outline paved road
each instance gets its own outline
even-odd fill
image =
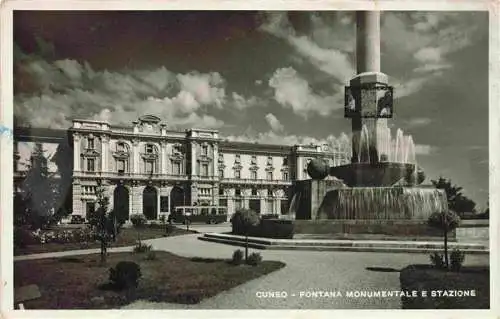
[[[335,252],[278,251],[260,251],[264,259],[271,260],[279,260],[286,263],[286,267],[268,275],[246,283],[208,299],[195,306],[187,306],[164,303],[153,303],[145,301],[138,301],[126,306],[125,309],[173,309],[177,308],[210,309],[365,309],[400,309],[400,298],[348,298],[344,297],[326,298],[311,298],[299,297],[300,292],[317,290],[338,291],[345,295],[348,291],[361,290],[400,290],[399,273],[395,271],[370,270],[366,268],[400,269],[410,264],[417,263],[429,263],[428,254],[380,253]],[[190,257],[194,256],[219,258],[229,258],[237,247],[197,240],[197,235],[187,235],[175,237],[150,240],[154,248],[169,251],[176,254]],[[269,291],[283,291],[288,294],[288,298],[258,298],[257,294]],[[467,256],[466,264],[488,264],[488,256]]]

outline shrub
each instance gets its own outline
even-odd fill
[[[254,266],[256,266],[261,263],[262,259],[262,256],[258,253],[255,252],[249,255],[247,260],[247,264]]]
[[[24,228],[20,227],[15,227],[14,230],[14,246],[20,248],[24,248],[28,245],[31,245],[37,243],[37,241],[35,237],[32,232]]]
[[[145,258],[147,260],[156,260],[156,252],[154,251],[148,251],[148,252]]]
[[[438,269],[443,269],[445,266],[445,264],[442,253],[435,252],[434,253],[430,255],[431,263],[433,266],[434,267]]]
[[[459,271],[460,270],[465,259],[465,252],[461,251],[458,249],[454,249],[451,253],[450,255],[451,269],[455,271]]]
[[[152,245],[145,244],[141,242],[138,242],[134,248],[133,251],[136,253],[141,253],[150,252],[152,248]]]
[[[260,222],[259,215],[255,211],[248,209],[238,209],[232,217],[230,221],[232,225],[232,232],[235,234],[240,234],[251,233],[253,229],[257,227]]]
[[[145,216],[141,214],[135,214],[130,216],[130,219],[134,227],[139,227],[144,226],[147,222],[147,220]]]
[[[235,265],[240,265],[242,263],[243,259],[243,251],[239,249],[233,252],[231,263]]]
[[[122,261],[118,262],[115,268],[110,268],[109,270],[110,272],[109,279],[117,289],[125,289],[139,286],[138,285],[138,281],[141,276],[140,266],[134,262],[128,261]]]

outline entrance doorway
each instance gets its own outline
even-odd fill
[[[113,208],[120,222],[126,222],[129,218],[129,192],[126,187],[122,185],[118,185],[114,190],[113,199]]]
[[[158,206],[157,199],[158,201],[157,191],[154,187],[150,186],[146,186],[143,192],[143,213],[146,218],[146,219],[151,220],[157,219],[158,213]]]
[[[171,198],[170,205],[170,213],[173,213],[176,207],[185,205],[185,194],[183,188],[179,187],[180,186],[176,186],[172,188],[170,195],[170,200]]]
[[[249,208],[259,214],[260,214],[260,209],[261,211],[260,204],[260,199],[250,199],[249,202]]]

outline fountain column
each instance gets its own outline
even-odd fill
[[[387,84],[387,76],[380,72],[380,11],[360,11],[356,13],[356,60],[357,74],[350,82],[350,87],[357,87],[381,84]],[[355,116],[351,117],[352,121],[352,163],[363,162],[375,163],[379,161],[380,157],[379,151],[383,150],[382,141],[387,125],[387,119],[379,119],[375,117],[368,117],[366,112],[373,111],[377,117],[377,102],[375,98],[370,106],[364,101],[362,107],[357,107],[361,111]],[[362,134],[363,126],[366,126],[367,134]],[[357,103],[362,104],[359,100]]]

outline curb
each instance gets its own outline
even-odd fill
[[[268,250],[289,250],[312,251],[339,251],[362,252],[375,252],[412,253],[423,253],[442,252],[443,248],[443,243],[424,243],[426,244],[411,242],[389,242],[351,241],[340,241],[306,242],[287,240],[257,239],[248,237],[248,247],[255,249]],[[214,234],[206,234],[197,238],[200,240],[235,246],[245,246],[245,237]],[[450,244],[449,249],[458,248],[469,254],[489,254],[489,250],[485,245],[477,244]]]

